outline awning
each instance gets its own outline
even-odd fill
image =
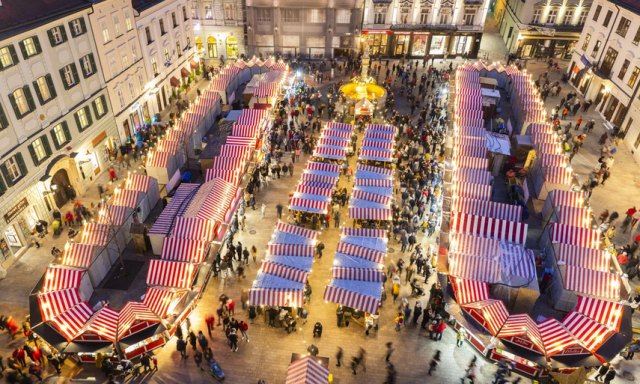
[[[178,87],[180,86],[180,82],[177,78],[172,76],[170,79],[170,85],[174,87]]]
[[[190,72],[185,68],[183,68],[185,67],[181,68],[181,73],[182,77],[188,77],[190,76]]]
[[[329,370],[316,361],[311,356],[307,356],[299,360],[294,362],[289,365],[286,380],[286,384],[306,383],[311,384],[322,384],[328,382]]]
[[[190,61],[190,65],[191,69],[195,69],[199,67],[199,63],[192,61]]]

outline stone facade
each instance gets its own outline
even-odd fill
[[[246,49],[246,25],[244,21],[245,8],[244,1],[220,0],[199,0],[190,2],[190,11],[194,26],[196,53],[209,65],[217,65],[221,59],[236,59],[248,53]]]

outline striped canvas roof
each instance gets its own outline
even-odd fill
[[[188,136],[186,132],[175,129],[168,129],[165,138],[165,140],[174,141],[179,142],[177,143],[182,143],[186,140]]]
[[[562,324],[557,320],[551,317],[538,324],[538,329],[540,333],[546,353],[549,357],[562,352],[564,350],[579,344],[578,340],[574,338],[572,334],[566,330]]]
[[[84,224],[82,232],[81,243],[86,244],[101,246],[106,246],[109,240],[110,232],[110,226],[101,224],[92,223]]]
[[[116,342],[116,337],[119,317],[120,313],[109,307],[104,306],[94,314],[87,322],[78,333],[75,338],[77,339],[84,334],[92,334],[97,336],[101,339]]]
[[[68,243],[65,245],[64,252],[62,261],[62,265],[82,268],[88,268],[91,264],[93,258],[95,247],[92,245],[76,243]]]
[[[249,302],[251,305],[262,306],[276,306],[299,307],[303,305],[304,299],[304,294],[302,289],[297,290],[277,288],[251,288],[249,292]]]
[[[382,229],[371,229],[363,228],[345,227],[341,227],[340,230],[341,230],[340,235],[343,236],[351,236],[377,238],[387,238],[388,235],[386,230]]]
[[[141,192],[133,190],[128,190],[117,190],[116,191],[111,202],[114,205],[128,207],[132,209],[136,209],[139,201],[142,197]]]
[[[301,227],[282,222],[279,221],[276,225],[276,230],[277,230],[304,237],[311,239],[316,240],[319,234],[317,231],[314,231]]]
[[[151,182],[151,177],[139,174],[133,173],[128,175],[125,184],[125,189],[137,191],[145,193],[148,193]]]
[[[76,268],[58,265],[49,265],[45,272],[43,285],[40,293],[46,293],[54,291],[75,288],[79,287],[81,282],[82,276],[86,271],[85,269]]]
[[[508,318],[509,314],[503,302],[499,300],[490,299],[462,305],[460,306],[471,314],[475,319],[493,335],[495,336]]]
[[[563,319],[562,324],[567,330],[570,333],[580,341],[585,348],[594,353],[608,338],[613,332],[605,327],[605,326],[575,311],[572,311]]]
[[[456,299],[460,305],[489,299],[489,291],[488,284],[484,282],[474,281],[455,278],[453,276],[449,276]]]
[[[471,215],[462,213],[452,214],[452,222],[451,229],[453,232],[479,236],[499,240],[507,241],[524,245],[527,235],[528,224]]]
[[[301,359],[289,364],[287,373],[286,384],[326,384],[329,380],[329,370],[324,367],[311,356],[306,356]]]
[[[171,305],[182,298],[188,291],[171,288],[153,287],[148,287],[143,300],[143,304],[147,306],[152,312],[162,319],[164,319],[168,313]]]
[[[80,303],[81,299],[77,288],[73,288],[71,289],[65,289],[39,294],[37,296],[42,315],[44,321],[50,321],[61,313]]]
[[[161,259],[166,260],[186,262],[194,263],[198,264],[203,262],[207,254],[209,247],[207,242],[201,241],[177,238],[165,238],[163,241]]]
[[[164,152],[169,153],[174,156],[176,156],[179,144],[177,141],[163,140],[159,140],[157,146],[156,151],[159,152]]]
[[[337,246],[337,251],[344,254],[357,257],[380,264],[384,263],[385,253],[381,252],[371,249],[347,243],[340,241]]]
[[[260,272],[261,272],[281,277],[286,279],[295,281],[301,283],[306,283],[309,273],[305,270],[294,268],[288,266],[273,262],[269,261],[264,261],[261,263]]]
[[[325,286],[325,290],[323,300],[339,304],[368,313],[376,313],[379,305],[379,298],[374,297],[331,285]]]
[[[594,270],[567,265],[566,268],[566,273],[564,281],[564,289],[579,292],[588,295],[596,296],[609,299],[620,300],[621,279],[619,275],[611,273],[598,271]]]
[[[544,344],[537,325],[529,315],[525,314],[513,314],[508,317],[497,335],[498,338],[510,340],[521,346],[525,346],[525,347],[541,354],[545,354]],[[526,345],[526,343],[516,342],[513,338],[524,339],[534,345]]]
[[[120,312],[117,330],[118,340],[122,339],[125,335],[126,337],[132,326],[138,322],[142,321],[150,323],[160,323],[161,319],[157,316],[144,304],[140,302],[128,301]]]
[[[149,151],[146,164],[146,167],[151,167],[166,168],[168,164],[171,154],[165,152]]]
[[[173,226],[174,218],[182,216],[187,209],[200,186],[199,184],[182,183],[178,188],[174,195],[168,204],[164,209],[149,232],[150,235],[161,235],[168,236]]]
[[[51,322],[60,332],[67,341],[71,342],[79,332],[90,317],[92,316],[93,312],[92,308],[85,302],[82,302],[55,317]]]
[[[194,264],[161,260],[150,260],[150,263],[146,281],[147,285],[183,288],[187,289],[191,287],[197,268]]]
[[[575,311],[580,313],[617,332],[619,331],[624,305],[620,303],[616,303],[595,298],[578,295],[578,301],[576,305]]]
[[[558,250],[556,256],[558,260],[563,262],[568,265],[605,272],[609,272],[609,257],[606,251],[602,251],[598,249],[588,248],[570,245],[571,244],[557,243]]]
[[[461,279],[479,281],[490,283],[496,283],[500,281],[500,274],[501,268],[500,264],[497,260],[486,257],[469,255],[454,253],[449,253],[449,273],[454,276]]]

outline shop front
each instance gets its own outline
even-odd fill
[[[580,35],[571,38],[567,37],[550,38],[546,37],[539,38],[535,37],[529,37],[526,35],[521,35],[518,45],[517,54],[518,58],[549,58],[561,60],[570,59],[574,51]]]
[[[482,35],[474,33],[449,33],[441,31],[395,31],[379,30],[377,31],[363,31],[367,38],[372,56],[379,56],[406,57],[414,59],[420,59],[428,56],[432,58],[477,57],[478,52]]]
[[[41,215],[45,212],[40,212],[40,207],[34,202],[30,202],[28,197],[24,197],[6,211],[3,218],[6,224],[0,241],[1,261],[3,262],[13,255],[17,257],[29,247],[30,243],[29,237],[33,228],[39,219],[47,219]]]

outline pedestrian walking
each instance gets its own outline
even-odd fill
[[[440,361],[441,351],[439,350],[437,350],[434,356],[430,362],[429,364],[429,368],[428,375],[431,376],[433,371],[435,371]]]
[[[465,379],[469,379],[470,383],[473,384],[475,379],[478,375],[479,372],[476,364],[473,360],[467,369],[465,373],[465,375],[461,380],[464,384],[465,380]]]
[[[604,378],[604,383],[606,384],[610,384],[612,381],[616,376],[616,372],[614,368],[612,367],[611,366],[609,370],[607,373]]]
[[[277,211],[278,219],[281,219],[282,217],[283,206],[282,203],[278,203],[276,206]],[[264,215],[263,216],[264,218]]]
[[[400,284],[395,282],[393,283],[392,290],[393,299],[394,305],[400,292]],[[396,277],[397,277],[397,275],[393,276]]]
[[[186,346],[187,346],[186,342],[182,339],[178,339],[176,343],[176,350],[179,351],[183,359],[189,358],[188,357],[188,355],[186,353]]]
[[[598,374],[595,378],[596,381],[601,381],[600,379],[604,377],[608,372],[610,368],[611,367],[607,364],[603,364],[605,365],[600,366],[598,370]]]
[[[266,214],[266,205],[263,203],[261,207],[261,218],[264,219]]]
[[[459,332],[458,330],[456,345],[457,347],[461,347],[463,344],[466,334],[463,328],[460,328]]]
[[[144,372],[146,372],[151,369],[150,362],[151,364],[151,359],[147,351],[142,355],[141,360],[141,364],[143,368],[144,366]]]
[[[336,357],[336,361],[337,361],[336,367],[340,367],[341,365],[341,360],[343,356],[343,351],[341,347],[337,347]]]
[[[229,345],[232,351],[237,352],[238,348],[238,347],[237,343],[238,339],[236,332],[236,331],[233,327],[229,333],[228,338]]]
[[[196,366],[200,368],[200,370],[204,371],[204,369],[202,365],[203,357],[203,353],[197,350],[194,353],[194,360],[196,364]]]
[[[389,362],[392,355],[395,350],[395,349],[393,346],[393,342],[387,342],[386,345],[387,350],[386,355],[385,361],[388,362]]]
[[[151,358],[151,360],[153,364],[153,370],[157,371],[158,369],[158,362],[157,357],[156,355],[152,355]]]
[[[242,335],[242,340],[245,340],[246,337],[246,342],[249,343],[249,337],[247,333],[249,327],[248,324],[243,321],[240,321],[239,324],[239,329]]]
[[[197,339],[198,343],[198,345],[204,350],[207,346],[208,348],[208,341],[206,337],[204,335],[202,331],[198,331]]]

